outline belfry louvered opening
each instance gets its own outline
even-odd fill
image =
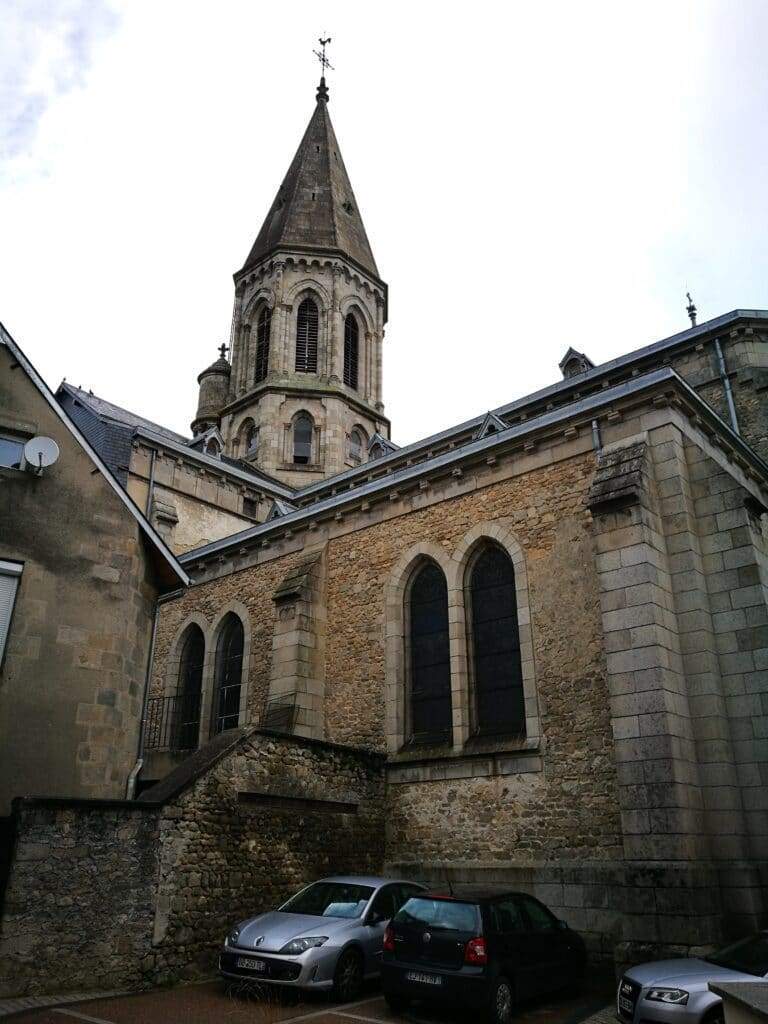
[[[357,320],[353,314],[349,313],[346,317],[345,322],[344,353],[344,384],[356,390],[358,386],[359,338],[359,328]]]
[[[316,373],[317,369],[319,314],[317,304],[310,298],[305,298],[298,307],[297,318],[296,351],[295,369],[297,372]]]
[[[259,383],[267,377],[269,366],[270,333],[271,325],[271,311],[268,306],[264,306],[259,315],[257,323],[257,340],[254,377],[255,383]]]

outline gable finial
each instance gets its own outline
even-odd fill
[[[696,327],[697,315],[697,309],[691,297],[690,292],[686,292],[686,296],[688,300],[688,305],[686,310],[691,321],[692,326]]]
[[[317,100],[327,102],[329,97],[329,93],[325,81],[325,69],[335,70],[334,66],[331,64],[326,55],[326,46],[332,41],[330,37],[324,38],[320,37],[318,41],[321,47],[321,51],[313,50],[314,53],[321,65],[321,77],[316,96]]]
[[[224,343],[218,348],[221,358],[224,359],[226,358],[226,354],[229,350],[229,347]]]

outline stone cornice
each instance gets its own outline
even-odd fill
[[[639,406],[655,407],[674,406],[680,409],[742,468],[754,480],[768,485],[768,467],[753,451],[696,393],[673,369],[663,368],[603,390],[578,401],[441,454],[416,465],[402,467],[384,476],[317,501],[270,522],[258,525],[181,555],[182,564],[203,568],[209,561],[224,562],[227,556],[257,546],[267,546],[271,539],[294,536],[298,532],[317,529],[319,522],[343,518],[356,510],[366,513],[374,503],[398,500],[405,493],[425,487],[442,478],[460,478],[475,466],[492,466],[506,456],[533,451],[543,443],[566,444],[578,437],[580,428],[591,428],[591,420],[604,418],[609,423]]]
[[[220,416],[231,414],[252,404],[255,398],[264,394],[273,393],[303,397],[330,397],[337,398],[371,420],[384,422],[389,426],[390,420],[374,407],[355,397],[354,394],[340,386],[336,387],[312,383],[306,385],[285,383],[279,380],[263,382],[227,404],[220,411]]]

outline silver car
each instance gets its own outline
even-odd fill
[[[628,969],[619,982],[616,1007],[619,1020],[629,1024],[720,1024],[724,1020],[721,998],[709,990],[709,982],[768,982],[768,931],[762,931],[727,947],[708,957],[699,959],[677,959],[647,963]]]
[[[224,979],[290,986],[301,989],[331,990],[338,1001],[354,1000],[365,979],[378,976],[381,970],[383,936],[387,924],[407,899],[425,888],[414,882],[362,876],[339,876],[316,881],[300,891],[278,909],[243,921],[229,932],[219,957],[219,971]]]

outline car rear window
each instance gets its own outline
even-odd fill
[[[395,922],[413,925],[424,925],[434,930],[451,930],[478,933],[480,922],[479,907],[475,904],[460,901],[422,897],[415,897],[408,900],[394,918]]]

